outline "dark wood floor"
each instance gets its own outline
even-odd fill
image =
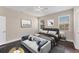
[[[75,49],[74,44],[72,42],[64,41],[59,41],[57,47],[61,47],[62,48],[61,51],[64,47],[64,53],[79,53],[79,50]]]
[[[11,43],[0,46],[0,53],[8,53],[12,48],[17,47],[21,47],[24,51],[25,53],[29,53],[31,52],[27,49],[22,45],[21,46],[21,41],[18,41]]]
[[[75,49],[74,44],[72,42],[64,41],[59,41],[57,45],[49,52],[52,53],[79,53],[79,51]],[[7,44],[0,46],[0,53],[8,53],[11,48],[16,47],[20,47],[24,49],[25,53],[29,53],[31,52],[22,45],[21,46],[21,42],[20,41],[16,41],[18,42],[15,42]]]

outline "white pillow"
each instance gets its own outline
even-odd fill
[[[56,35],[56,31],[49,31],[48,34],[51,34]]]
[[[46,30],[40,30],[40,32],[44,33],[48,33],[47,32]]]
[[[46,33],[48,32],[44,30],[41,32]]]
[[[39,36],[41,34],[34,34],[35,36]]]
[[[33,41],[33,35],[29,35],[28,39],[30,39],[31,36]]]

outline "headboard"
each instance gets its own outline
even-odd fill
[[[59,34],[59,29],[57,28],[43,28],[43,30],[52,31],[56,31],[57,33],[55,34]]]

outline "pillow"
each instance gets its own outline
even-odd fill
[[[43,46],[47,41],[41,41],[39,45]]]
[[[35,34],[35,36],[39,36],[41,34]]]
[[[41,33],[47,33],[47,31],[45,30],[40,30]]]
[[[44,30],[41,32],[46,33],[48,32]]]
[[[31,41],[33,40],[33,35],[29,35],[28,39]]]
[[[37,41],[39,40],[36,41],[37,45],[39,45],[41,41]]]
[[[55,35],[56,33],[56,31],[49,31],[48,34],[51,34]]]
[[[23,41],[28,39],[29,35],[25,36],[23,36],[22,39]]]
[[[43,40],[45,41],[41,41],[39,44],[38,51],[40,51],[41,47],[47,43],[49,41]]]
[[[30,36],[29,41],[32,41],[32,37],[31,38]]]
[[[37,38],[34,36],[33,39],[34,42],[35,40],[38,46],[41,41]]]

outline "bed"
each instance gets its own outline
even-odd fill
[[[48,53],[51,49],[51,41],[38,37],[37,36],[29,35],[30,36],[25,37],[27,36],[23,37],[22,38],[21,44],[27,48],[30,52],[37,53]],[[30,39],[31,37],[31,41]],[[28,37],[30,38],[27,38]],[[23,40],[24,39],[26,40]]]
[[[43,28],[43,31],[42,31],[38,33],[39,35],[38,36],[45,39],[50,40],[51,40],[52,45],[56,45],[59,40],[60,40],[59,29],[55,28]]]
[[[34,35],[35,36],[42,38],[43,39],[49,40],[51,42],[51,48],[53,48],[57,43],[61,39],[59,38],[59,30],[55,28],[52,29],[51,28],[46,28],[42,30],[45,30],[46,32],[40,32]],[[29,38],[28,37],[29,35],[22,38],[23,41]],[[53,32],[53,31],[55,31]],[[54,33],[55,32],[55,33]]]

